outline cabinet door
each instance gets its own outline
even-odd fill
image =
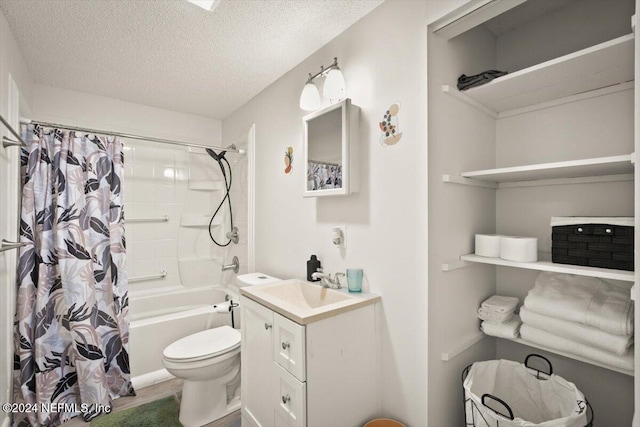
[[[300,381],[306,381],[305,349],[305,327],[294,322],[274,312],[274,324],[273,359],[293,375]]]
[[[274,419],[275,417],[276,427],[306,427],[306,383],[299,381],[287,371],[278,364],[274,362],[273,367],[277,390],[276,397]]]
[[[242,335],[241,344],[241,404],[243,416],[257,427],[267,427],[273,425],[273,404],[274,384],[272,350],[273,324],[273,311],[241,295]]]

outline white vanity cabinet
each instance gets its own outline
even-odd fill
[[[254,421],[256,426],[267,426],[263,422],[273,416],[272,406],[270,399],[273,394],[271,390],[276,388],[273,380],[272,361],[273,312],[268,309],[241,296],[242,337],[241,342],[241,399],[243,416]],[[254,356],[248,359],[250,353]],[[251,394],[246,392],[252,390]]]
[[[243,295],[240,300],[243,323],[242,330],[241,358],[242,364],[241,379],[242,427],[332,427],[361,426],[378,415],[380,410],[379,377],[379,355],[375,303],[302,325]]]

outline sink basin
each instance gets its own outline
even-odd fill
[[[258,302],[268,307],[293,321],[303,325],[375,302],[379,300],[379,296],[367,293],[350,293],[345,289],[337,290],[325,288],[318,284],[296,279],[291,279],[274,283],[240,288],[241,294]]]
[[[338,302],[348,300],[351,296],[338,291],[320,286],[320,285],[298,280],[292,280],[277,284],[264,289],[264,292],[272,296],[301,308],[312,309],[329,305]]]

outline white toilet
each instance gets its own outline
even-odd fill
[[[180,409],[179,422],[186,427],[199,427],[216,420],[240,408],[240,402],[233,390],[232,383],[238,383],[238,373],[240,369],[240,331],[227,326],[223,326],[196,333],[180,339],[166,347],[163,353],[163,365],[173,375],[184,380]],[[260,273],[253,273],[237,276],[236,281],[238,287],[275,282],[279,279]],[[234,297],[234,303],[239,298]]]

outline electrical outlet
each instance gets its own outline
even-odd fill
[[[336,227],[332,227],[332,240],[335,246],[339,247],[340,248],[346,248],[346,226],[334,226]],[[338,243],[336,243],[336,239],[338,239],[342,240]]]

